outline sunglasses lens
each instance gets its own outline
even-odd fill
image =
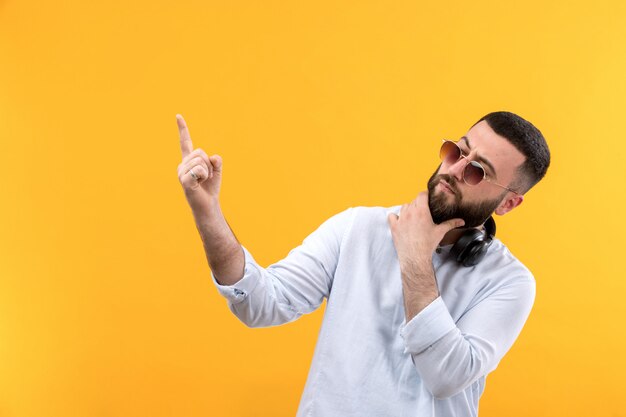
[[[449,141],[445,141],[442,145],[440,151],[440,159],[447,163],[453,163],[457,161],[461,156],[461,152],[458,146],[453,142]]]
[[[485,173],[483,168],[478,162],[472,161],[467,164],[463,173],[463,177],[466,183],[470,185],[476,185],[480,183],[484,179]]]

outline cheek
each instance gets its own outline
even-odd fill
[[[495,192],[491,189],[490,184],[484,181],[479,184],[474,186],[470,186],[462,182],[457,182],[457,188],[459,192],[461,200],[465,203],[471,204],[472,203],[478,203],[489,200],[489,201],[496,198],[501,194]]]

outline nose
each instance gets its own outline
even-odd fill
[[[458,182],[463,182],[463,171],[467,165],[468,161],[465,156],[461,156],[457,161],[453,163],[449,166],[448,171],[449,175],[453,176]]]

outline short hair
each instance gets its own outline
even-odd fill
[[[495,133],[505,138],[521,152],[526,158],[525,162],[518,168],[517,178],[513,182],[511,187],[524,194],[544,177],[550,164],[550,152],[544,136],[532,123],[513,113],[504,111],[500,111],[487,114],[475,123],[475,125],[484,120],[491,128]]]

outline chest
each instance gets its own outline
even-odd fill
[[[334,304],[345,312],[351,312],[364,320],[382,322],[393,327],[401,325],[405,320],[401,270],[390,234],[388,239],[371,240],[366,244],[346,246],[346,250],[342,252],[334,278],[328,305]],[[447,257],[446,252],[441,255],[434,253],[432,261],[438,289],[453,319],[457,321],[478,297],[486,285],[484,277],[475,267],[468,268],[459,265]]]

